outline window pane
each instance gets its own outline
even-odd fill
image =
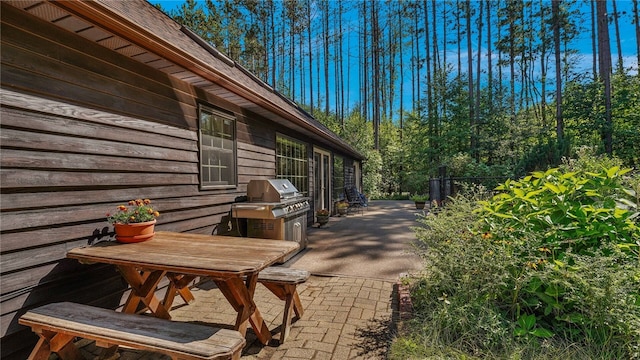
[[[308,194],[308,169],[307,148],[306,144],[295,141],[278,135],[276,147],[276,178],[288,179],[302,194]]]
[[[235,152],[235,120],[205,107],[200,107],[200,149],[201,187],[221,186],[236,185]]]

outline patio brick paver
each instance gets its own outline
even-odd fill
[[[400,221],[410,222],[415,216],[411,209],[412,203],[402,204],[385,203],[379,208],[371,208],[362,215],[333,219],[326,228],[311,230],[309,237],[314,239],[312,249],[290,266],[312,270],[312,275],[307,282],[298,286],[299,294],[305,310],[303,317],[292,323],[290,334],[284,344],[279,344],[280,328],[285,304],[260,284],[256,289],[255,300],[273,336],[272,342],[265,346],[258,342],[250,327],[247,333],[247,343],[240,357],[245,360],[307,359],[384,359],[393,334],[398,312],[397,289],[398,276],[411,264],[398,249],[412,233],[408,225],[402,225],[405,233],[401,233],[397,226]],[[192,288],[196,301],[188,305],[181,304],[178,298],[171,312],[173,320],[198,322],[220,327],[228,327],[235,322],[236,313],[211,281],[204,281]],[[123,349],[120,353],[120,360],[169,360],[166,356]],[[96,354],[97,348],[91,343],[83,343],[82,352]],[[363,244],[367,247],[367,259],[361,259],[363,252],[357,249]],[[372,240],[377,242],[379,249],[375,253],[370,247]],[[330,266],[337,270],[334,274],[326,272]],[[376,222],[376,227],[364,224],[372,221]],[[328,261],[341,261],[329,266]],[[348,224],[360,220],[363,224]],[[350,267],[357,261],[360,267]],[[388,228],[385,223],[394,224]],[[335,240],[341,236],[341,243]],[[346,245],[354,247],[345,250]],[[404,270],[393,272],[396,268]]]
[[[311,276],[308,282],[299,286],[299,292],[305,311],[303,318],[293,322],[289,336],[285,344],[279,344],[280,328],[284,303],[263,287],[257,286],[255,300],[274,337],[271,343],[266,346],[260,345],[250,328],[247,333],[247,344],[243,350],[242,359],[268,360],[283,359],[383,359],[387,344],[390,339],[388,330],[377,334],[380,343],[370,347],[372,332],[377,330],[370,325],[382,323],[391,325],[393,313],[394,282],[380,280],[362,281],[358,278]],[[235,321],[235,312],[211,282],[207,281],[192,288],[196,301],[189,305],[182,304],[178,301],[171,313],[173,320],[205,323],[221,327],[227,327]],[[163,355],[124,349],[120,353],[120,360],[164,360],[169,358]],[[82,352],[96,355],[98,350],[92,343],[84,342]],[[363,336],[370,337],[365,342]]]

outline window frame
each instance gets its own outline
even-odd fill
[[[276,143],[275,155],[276,159],[275,170],[275,177],[278,179],[288,179],[296,187],[298,191],[306,196],[310,195],[309,182],[310,171],[309,166],[310,162],[309,155],[309,144],[305,142],[283,134],[281,133],[276,133],[276,138],[275,145]],[[288,141],[304,147],[304,151],[303,158],[296,158],[279,154],[280,145],[279,144],[280,139]],[[299,166],[291,166],[292,164],[284,166],[288,169],[304,169],[304,175],[288,174],[280,174],[280,162],[282,158],[287,159],[301,161],[303,164],[295,164]],[[304,183],[304,188],[300,187],[298,182],[293,179],[294,178],[303,178],[302,183]]]
[[[223,111],[212,106],[203,104],[198,104],[198,115],[197,119],[198,123],[198,164],[199,190],[233,189],[238,187],[237,135],[237,119],[235,115],[231,113]],[[232,132],[230,140],[233,142],[231,151],[233,164],[228,167],[232,172],[230,176],[231,180],[229,184],[215,184],[205,185],[204,176],[204,171],[205,166],[203,161],[204,151],[205,150],[204,146],[202,126],[202,116],[203,112],[220,119],[223,121],[227,120],[232,122],[230,129]],[[212,147],[212,149],[225,150],[229,150],[223,147]]]

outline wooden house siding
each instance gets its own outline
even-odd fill
[[[275,130],[233,105],[160,72],[2,4],[2,95],[0,145],[0,171],[2,220],[0,224],[2,276],[2,308],[0,333],[2,337],[3,357],[16,341],[31,332],[16,324],[23,309],[54,301],[98,302],[103,306],[118,306],[125,288],[121,278],[112,267],[99,266],[87,267],[65,258],[66,252],[71,248],[111,239],[112,233],[104,215],[126,200],[142,197],[150,198],[161,213],[157,226],[159,230],[210,233],[228,211],[235,198],[245,194],[247,181],[256,177],[273,177],[275,173]],[[197,106],[200,102],[235,113],[236,119],[238,188],[200,191],[198,177]]]
[[[29,308],[55,301],[73,301],[114,308],[119,306],[127,286],[112,266],[97,265],[87,266],[65,258],[68,249],[113,239],[112,228],[106,221],[105,214],[131,198],[150,198],[160,213],[157,229],[210,234],[229,212],[231,204],[246,193],[246,185],[251,179],[276,177],[276,134],[282,133],[308,145],[309,190],[313,189],[313,147],[319,139],[300,134],[289,128],[285,119],[266,119],[219,96],[214,85],[204,89],[147,65],[142,54],[136,59],[138,47],[115,51],[0,1],[1,11],[0,78],[2,89],[0,113],[0,263],[0,330],[2,358],[10,358],[31,345],[35,338],[29,329],[17,324],[18,317]],[[233,115],[236,120],[236,144],[237,188],[202,190],[199,185],[198,108],[201,104]],[[313,212],[309,212],[307,220],[312,221]]]
[[[356,185],[355,173],[354,168],[354,163],[353,159],[346,157],[345,156],[344,165],[344,175],[345,187],[355,187]]]

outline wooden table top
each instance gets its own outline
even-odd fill
[[[209,235],[193,234],[170,232],[156,232],[153,239],[138,243],[129,243],[105,242],[86,247],[74,248],[67,253],[67,257],[90,263],[94,262],[137,267],[141,269],[152,270],[162,270],[176,273],[216,277],[242,276],[257,272],[271,265],[297,250],[299,246],[296,242],[289,241]]]

